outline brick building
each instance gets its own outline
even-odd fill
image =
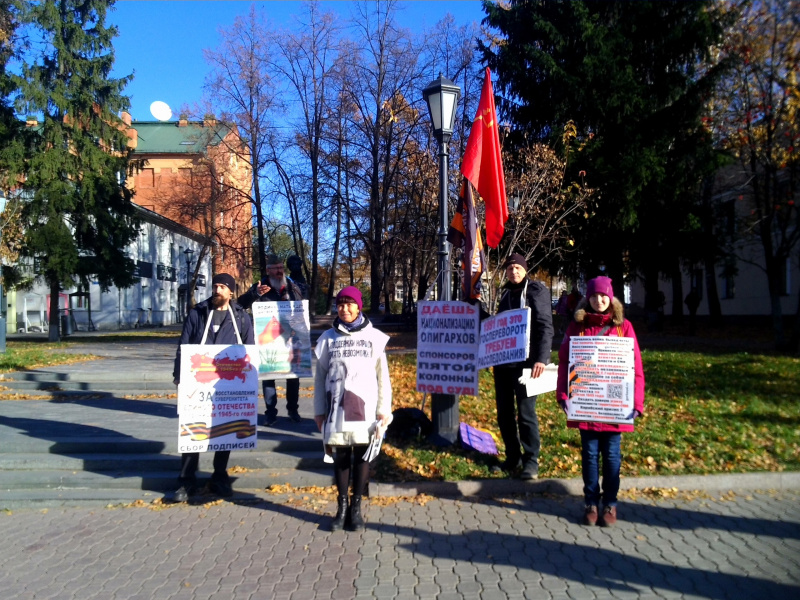
[[[235,125],[219,121],[210,115],[200,122],[189,121],[183,118],[177,121],[131,121],[130,116],[123,113],[123,119],[129,126],[128,135],[134,151],[133,158],[144,162],[128,179],[126,184],[135,192],[134,203],[199,233],[210,241],[203,250],[204,256],[211,256],[212,272],[227,272],[233,275],[240,286],[250,285],[250,266],[252,256],[250,195],[252,182],[252,172],[246,145],[242,140]]]

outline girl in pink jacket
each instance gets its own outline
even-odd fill
[[[633,338],[635,376],[634,393],[634,419],[641,415],[644,409],[644,376],[640,352],[633,326],[624,316],[623,304],[614,297],[611,278],[601,276],[587,282],[586,298],[581,301],[576,309],[573,321],[569,324],[560,347],[557,392],[557,400],[565,413],[569,402],[568,389],[570,338],[580,336],[613,336]],[[600,422],[568,421],[568,427],[579,429],[581,437],[582,470],[585,499],[584,524],[611,526],[617,521],[616,503],[620,482],[621,450],[621,432],[634,430],[633,425]],[[601,490],[599,482],[599,464],[602,455],[602,516],[598,513],[601,497]]]

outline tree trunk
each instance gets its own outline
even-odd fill
[[[330,314],[333,304],[334,291],[336,288],[336,276],[339,259],[339,248],[341,239],[342,221],[342,200],[338,189],[335,197],[336,205],[336,220],[335,237],[332,260],[329,279],[329,285],[326,298],[325,314]]]
[[[50,287],[49,320],[48,340],[51,342],[56,342],[60,341],[59,328],[59,298],[60,286],[57,281],[53,282],[51,280]]]
[[[680,268],[680,262],[677,256],[672,259],[671,273],[672,293],[672,302],[673,304],[671,317],[674,324],[682,324],[684,315],[683,308],[684,304],[683,301],[682,272]]]
[[[661,294],[658,284],[658,269],[653,267],[648,267],[645,272],[644,277],[645,303],[645,309],[648,331],[660,331],[662,327],[661,313],[662,307]]]
[[[794,323],[790,340],[786,349],[795,355],[800,347],[800,295],[798,295],[798,305],[795,316]]]
[[[716,327],[720,326],[722,322],[722,315],[715,273],[716,263],[711,250],[706,246],[703,260],[705,273],[708,308],[711,326]],[[705,177],[703,186],[701,219],[704,233],[707,239],[713,239],[715,234],[712,202],[714,187],[714,175]]]
[[[774,341],[775,349],[782,351],[786,349],[786,345],[783,328],[780,286],[780,273],[775,258],[767,258],[766,265],[766,272],[768,280],[768,285],[770,297],[771,312],[774,335]]]
[[[707,255],[704,260],[705,274],[705,281],[707,296],[706,296],[709,314],[709,322],[712,327],[719,327],[722,323],[722,315],[718,289],[715,271],[715,262],[712,257]]]
[[[319,136],[317,135],[313,141],[313,149],[311,155],[312,189],[311,193],[312,205],[312,241],[311,274],[308,295],[310,312],[312,316],[316,315],[316,300],[319,283],[319,265],[318,261],[319,247],[319,176],[318,151]]]

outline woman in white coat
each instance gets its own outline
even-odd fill
[[[316,424],[322,433],[327,455],[334,454],[333,458],[338,497],[338,509],[331,528],[334,532],[345,527],[357,531],[366,528],[361,508],[362,497],[369,479],[369,462],[364,457],[379,425],[383,429],[391,421],[391,398],[392,394],[385,348],[390,337],[375,329],[361,310],[363,305],[361,292],[350,285],[341,290],[336,298],[338,316],[332,327],[320,337],[315,348],[317,360],[314,402]],[[351,471],[353,483],[352,499],[348,502]]]

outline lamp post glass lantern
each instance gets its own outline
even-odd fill
[[[192,284],[192,269],[194,250],[191,248],[187,248],[184,252],[186,259],[187,268],[186,275],[187,273],[186,282],[186,309],[187,313],[193,307],[194,301],[194,290]]]
[[[449,157],[448,144],[453,134],[457,104],[462,90],[452,81],[446,78],[440,73],[439,78],[430,83],[423,91],[423,96],[428,106],[434,135],[439,144],[439,215],[437,277],[437,299],[441,301],[450,301],[451,280],[449,246],[446,239],[448,227],[448,187]],[[457,396],[444,394],[432,394],[431,406],[433,425],[432,442],[441,445],[448,445],[457,441],[460,416]]]
[[[439,78],[430,83],[423,91],[423,96],[428,106],[435,137],[441,142],[448,143],[453,133],[455,117],[455,109],[461,94],[461,89],[452,81],[446,78],[440,73]]]
[[[193,259],[194,250],[188,247],[184,252],[186,258],[187,270],[187,284],[189,284],[191,280],[191,271]]]

